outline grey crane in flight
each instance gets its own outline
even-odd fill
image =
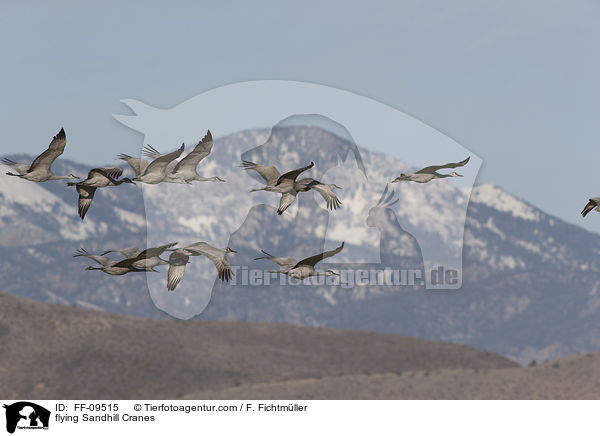
[[[86,270],[98,269],[112,275],[122,275],[128,272],[150,271],[157,272],[153,267],[143,268],[138,268],[133,265],[133,262],[129,263],[120,264],[121,261],[116,260],[109,257],[104,254],[99,255],[91,254],[82,247],[73,254],[73,257],[85,257],[94,261],[102,266],[102,268],[96,268],[88,267]],[[107,269],[116,265],[121,264],[113,269]],[[125,260],[136,260],[135,259],[122,259]]]
[[[87,251],[83,248],[79,248],[73,255],[73,257],[85,257],[91,260],[93,260],[97,263],[103,266],[108,266],[113,265],[118,262],[118,261],[111,258],[103,254],[99,255],[92,254]]]
[[[124,154],[120,154],[116,157],[126,161],[133,170],[136,176],[131,180],[149,184],[157,184],[164,181],[167,177],[167,168],[171,162],[178,158],[183,152],[185,147],[184,143],[180,148],[170,153],[162,155],[157,150],[150,146],[146,146],[145,151],[150,150],[156,153],[158,157],[157,157],[150,162]]]
[[[278,210],[280,215],[294,202],[296,197],[299,192],[306,192],[313,189],[321,195],[325,201],[328,208],[332,210],[341,207],[341,202],[334,193],[334,189],[342,189],[334,184],[324,184],[317,180],[310,178],[306,178],[299,180],[295,179],[303,172],[315,166],[313,162],[308,166],[291,171],[281,175],[276,167],[257,164],[249,161],[242,161],[241,167],[247,170],[254,170],[265,180],[266,186],[250,190],[253,192],[263,190],[282,194]]]
[[[462,167],[469,162],[470,158],[468,156],[465,160],[455,163],[448,163],[444,165],[437,165],[429,166],[417,171],[406,174],[403,173],[391,182],[394,183],[401,181],[410,181],[420,183],[426,183],[434,179],[453,177],[464,177],[456,172],[452,172],[448,174],[443,174],[436,172],[441,169]]]
[[[580,214],[584,217],[591,211],[595,209],[598,212],[600,212],[600,197],[593,197],[595,198],[590,198],[588,202]]]
[[[77,183],[73,182],[66,183],[69,186],[76,186],[77,193],[79,194],[78,203],[78,213],[82,220],[83,220],[93,200],[97,188],[100,188],[110,186],[117,186],[123,183],[128,183],[133,184],[134,182],[128,178],[123,178],[119,180],[123,172],[123,169],[119,167],[103,167],[90,170],[86,179]]]
[[[66,144],[66,135],[64,129],[62,128],[53,138],[47,150],[34,159],[31,164],[17,163],[9,159],[3,159],[3,163],[13,168],[17,173],[9,172],[6,175],[19,177],[23,179],[35,182],[44,182],[49,180],[70,179],[77,179],[78,177],[72,174],[61,176],[54,174],[51,169],[53,163],[64,151]]]
[[[224,182],[226,181],[216,176],[210,177],[202,177],[197,172],[197,165],[212,152],[213,144],[212,135],[209,129],[203,139],[197,144],[193,150],[178,162],[174,160],[169,163],[166,172],[166,177],[162,182],[172,183],[189,184],[194,181],[201,181]],[[158,158],[161,154],[155,148],[149,147],[144,150],[145,155],[154,159]]]
[[[333,256],[341,252],[344,246],[344,241],[340,246],[333,250],[323,252],[313,256],[304,259],[298,262],[295,259],[291,258],[276,257],[263,250],[261,250],[264,256],[255,258],[255,260],[266,259],[270,260],[278,264],[282,268],[276,271],[270,270],[266,272],[285,274],[291,277],[301,280],[313,276],[323,276],[340,275],[332,270],[320,271],[315,270],[315,265],[322,260]]]
[[[224,281],[230,281],[233,275],[230,264],[226,257],[226,253],[235,253],[237,252],[229,247],[223,248],[217,248],[212,246],[205,242],[200,241],[178,249],[173,249],[169,259],[169,266],[167,282],[167,289],[172,292],[182,279],[184,274],[186,265],[189,263],[189,257],[203,255],[212,261],[216,268],[218,273],[218,278]]]
[[[107,274],[114,275],[123,275],[132,272],[145,272],[149,270],[145,269],[141,269],[134,266],[135,259],[125,259],[116,263],[104,266],[98,267],[87,266],[86,270],[100,270]]]

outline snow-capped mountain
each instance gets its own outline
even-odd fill
[[[227,183],[207,182],[185,185],[121,186],[99,190],[84,222],[77,217],[75,189],[62,182],[33,183],[0,174],[0,249],[2,290],[45,301],[79,305],[140,316],[157,317],[167,316],[155,307],[146,289],[157,276],[130,274],[119,278],[82,270],[89,262],[71,255],[80,246],[91,252],[149,243],[209,241],[218,246],[234,245],[238,253],[229,257],[232,265],[244,266],[262,248],[277,255],[308,256],[323,247],[330,249],[345,240],[346,248],[333,260],[338,264],[386,264],[388,259],[414,259],[411,240],[418,240],[424,263],[463,257],[463,287],[459,290],[425,290],[423,285],[402,289],[373,286],[273,286],[253,287],[216,284],[209,305],[200,318],[282,322],[385,331],[472,345],[490,350],[524,362],[556,357],[579,351],[596,350],[600,344],[600,285],[599,236],[555,218],[493,185],[480,185],[471,190],[457,187],[447,179],[424,184],[400,184],[391,186],[398,201],[392,208],[377,206],[386,184],[409,166],[391,157],[362,149],[320,128],[296,126],[267,130],[246,131],[215,140],[213,151],[198,169],[203,176],[221,176]],[[262,179],[239,168],[241,158],[289,169],[307,164],[307,156],[316,166],[305,176],[341,186],[342,209],[328,214],[318,193],[301,193],[292,207],[280,218],[274,212],[280,196],[266,192],[248,193],[249,189],[260,187]],[[56,173],[71,172],[85,177],[89,167],[60,159],[54,166]],[[184,311],[196,295],[182,290],[176,310]],[[166,305],[173,294],[162,292],[153,302]],[[209,279],[214,271],[208,261],[198,264]],[[26,161],[29,156],[9,155],[14,161]]]

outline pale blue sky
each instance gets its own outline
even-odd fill
[[[590,215],[584,220],[578,215],[589,196],[600,196],[600,176],[595,168],[600,160],[598,105],[600,98],[600,3],[587,1],[425,2],[418,1],[361,3],[305,1],[292,5],[281,2],[205,2],[201,3],[103,2],[95,6],[85,2],[3,2],[0,24],[2,66],[0,70],[2,153],[20,151],[36,154],[63,125],[70,140],[65,157],[93,164],[111,162],[117,153],[138,151],[141,137],[112,119],[112,113],[128,113],[119,100],[133,97],[159,107],[171,107],[199,93],[225,84],[256,79],[289,79],[329,85],[369,97],[406,112],[448,135],[484,159],[478,182],[496,184],[551,213],[600,232],[600,215]]]

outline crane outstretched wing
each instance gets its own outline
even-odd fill
[[[242,161],[241,167],[247,170],[253,170],[257,172],[265,181],[267,185],[273,185],[277,182],[280,177],[280,174],[276,167],[270,166],[261,165],[248,161]]]
[[[417,174],[422,173],[426,173],[430,174],[433,173],[438,170],[448,168],[454,168],[461,167],[465,165],[469,162],[470,158],[470,156],[465,159],[465,160],[455,163],[448,163],[444,165],[433,166],[429,166],[422,169],[416,172]]]
[[[295,265],[294,268],[302,265],[306,265],[314,267],[318,262],[326,258],[331,257],[341,252],[344,246],[344,241],[340,246],[333,250],[328,251],[312,256],[302,260]]]
[[[148,248],[140,253],[137,257],[137,259],[147,259],[159,256],[165,251],[169,248],[173,247],[173,246],[177,245],[177,242],[173,242],[175,243],[171,243],[155,247]]]
[[[327,207],[331,210],[341,207],[341,202],[335,194],[332,186],[328,184],[324,184],[317,181],[315,181],[307,185],[308,188],[313,189],[321,194],[326,203]]]
[[[169,258],[169,265],[167,283],[167,287],[168,291],[173,291],[182,279],[185,272],[185,268],[189,260],[189,256],[181,252],[181,250],[177,250],[172,253]]]
[[[105,177],[113,180],[117,180],[122,174],[124,170],[120,167],[101,167],[97,168],[94,168],[89,171],[87,178],[89,179],[93,178],[95,174],[98,174]]]
[[[66,135],[64,130],[62,127],[61,129],[53,138],[53,139],[49,145],[47,150],[34,159],[28,171],[29,172],[36,170],[43,170],[50,171],[50,168],[55,159],[63,153],[66,145]]]
[[[584,217],[591,211],[598,207],[600,203],[600,198],[590,198],[589,201],[584,208],[580,214]]]
[[[179,157],[183,152],[185,147],[184,143],[180,148],[170,153],[165,154],[160,156],[152,161],[148,166],[143,174],[148,174],[152,172],[165,172],[167,167],[171,162]]]
[[[280,176],[277,181],[276,184],[280,184],[282,181],[286,180],[290,180],[294,181],[298,176],[298,175],[314,166],[314,162],[311,162],[310,165],[290,171]]]
[[[293,203],[296,197],[297,193],[294,191],[292,192],[287,192],[282,194],[279,205],[277,213],[280,215]]]
[[[205,256],[213,262],[218,272],[218,277],[223,281],[228,281],[232,278],[233,274],[231,267],[222,250],[215,248],[204,242],[200,242],[186,247],[183,250],[189,250]]]
[[[89,186],[81,185],[77,185],[76,189],[79,195],[78,202],[78,214],[83,221],[88,210],[91,205],[97,188]]]
[[[195,147],[190,153],[178,162],[172,171],[174,173],[176,173],[183,168],[189,168],[194,171],[201,160],[209,155],[213,147],[213,143],[212,136],[209,129],[204,137]]]

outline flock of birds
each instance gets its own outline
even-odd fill
[[[148,145],[143,148],[143,155],[151,160],[121,154],[116,157],[127,162],[135,174],[134,178],[121,177],[124,171],[121,167],[102,167],[90,169],[86,179],[75,182],[68,182],[67,186],[75,186],[78,196],[78,213],[83,221],[88,211],[97,189],[135,183],[157,184],[162,183],[190,184],[194,181],[226,182],[217,176],[205,178],[199,175],[197,169],[198,164],[211,153],[213,146],[212,136],[209,130],[202,140],[184,157],[179,159],[185,149],[185,144],[175,151],[165,154]],[[155,267],[168,264],[167,289],[172,292],[183,278],[186,266],[194,256],[205,256],[213,262],[222,281],[230,281],[234,273],[225,255],[236,252],[229,247],[217,248],[202,241],[178,248],[176,242],[141,250],[135,247],[106,251],[100,254],[91,254],[82,248],[75,252],[74,257],[85,257],[96,262],[100,267],[87,266],[86,270],[99,270],[111,275],[122,275],[134,272],[158,272]],[[315,163],[281,174],[276,167],[257,164],[249,161],[242,161],[241,168],[248,171],[255,171],[264,179],[265,185],[250,192],[263,191],[274,192],[281,195],[277,212],[280,216],[295,200],[299,193],[314,190],[320,194],[330,210],[338,209],[342,204],[334,190],[341,188],[335,184],[326,184],[312,178],[298,179],[300,174],[312,168]],[[46,150],[29,164],[15,162],[9,159],[3,159],[3,163],[11,167],[15,172],[8,172],[7,175],[38,183],[53,180],[81,178],[71,174],[61,176],[53,173],[51,169],[52,164],[64,151],[66,144],[66,132],[61,128]],[[288,257],[276,257],[264,251],[255,260],[267,259],[279,265],[280,269],[266,272],[286,275],[301,280],[313,276],[339,275],[332,270],[318,271],[314,268],[318,262],[342,252],[344,242],[336,249],[319,253],[299,261]],[[418,171],[399,175],[392,183],[403,181],[426,183],[435,179],[463,176],[454,172],[447,174],[438,173],[438,170],[466,166],[470,157],[460,162],[426,167]],[[595,207],[600,211],[600,198],[591,199],[582,213],[584,215]],[[117,259],[106,255],[118,252],[123,258]],[[169,252],[168,261],[160,256]]]

